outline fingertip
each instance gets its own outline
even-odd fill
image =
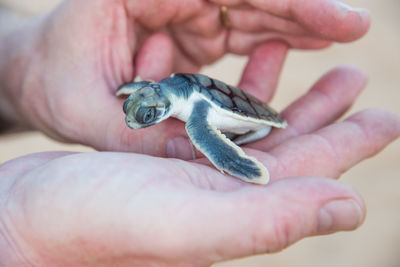
[[[303,230],[308,228],[309,232],[307,235],[323,234],[332,233],[338,231],[348,231],[356,229],[364,221],[366,212],[365,202],[355,189],[349,185],[339,182],[335,180],[321,177],[298,177],[294,183],[294,190],[300,192],[299,199],[292,200],[301,203],[307,202],[311,210],[307,211],[308,207],[304,207],[303,213],[315,214],[308,217],[309,223],[302,226]],[[296,194],[294,191],[292,194]]]
[[[311,90],[322,89],[326,88],[327,89],[332,88],[327,84],[331,84],[336,87],[342,88],[347,90],[351,89],[354,91],[361,92],[365,87],[368,81],[368,78],[366,72],[358,67],[350,64],[346,64],[339,66],[332,70],[328,72],[315,84]]]
[[[306,27],[321,37],[330,40],[340,42],[350,42],[358,39],[365,35],[368,31],[370,26],[370,16],[368,10],[361,8],[354,8],[336,0],[321,0],[318,5],[313,1],[295,1],[295,4],[293,8],[295,17]]]
[[[346,73],[345,75],[348,79],[349,81],[353,81],[353,86],[359,88],[360,91],[364,89],[366,86],[368,82],[368,76],[365,70],[362,69],[354,65],[348,64],[343,65],[339,66],[339,70]]]
[[[336,32],[332,30],[331,36],[332,34],[333,39],[339,42],[351,42],[359,39],[365,35],[369,30],[371,21],[369,13],[366,9],[357,8],[347,12],[341,19],[342,21],[338,23],[338,27]]]
[[[377,142],[379,148],[376,150],[378,151],[391,142],[400,137],[400,115],[384,109],[380,108],[369,108],[350,116],[347,120],[355,122],[362,127],[369,137],[369,142]]]
[[[166,152],[166,156],[169,158],[176,158],[184,160],[193,160],[195,156],[194,155],[195,152],[193,147],[188,139],[188,138],[181,136],[175,136],[177,137],[173,137],[166,142],[166,146],[165,150]]]
[[[323,207],[319,210],[318,215],[318,222],[316,230],[318,234],[322,234],[329,233],[333,231],[348,231],[353,230],[360,226],[364,220],[365,214],[357,201],[350,199],[343,199],[331,201],[323,205]]]
[[[353,26],[353,30],[349,29],[347,33],[348,34],[344,34],[341,40],[337,40],[340,42],[349,42],[354,41],[364,36],[369,31],[371,24],[371,17],[370,12],[368,9],[362,8],[352,8],[347,15],[348,15],[349,25],[352,25],[351,21],[355,21]],[[358,27],[354,27],[356,25],[358,25]]]
[[[366,77],[366,72],[364,70],[357,66],[352,64],[343,64],[339,66],[336,69],[342,72],[350,72],[359,76],[363,76]]]

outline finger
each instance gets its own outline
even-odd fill
[[[246,153],[255,157],[267,167],[270,173],[270,183],[283,178],[298,176],[315,176],[338,177],[346,171],[361,161],[377,154],[392,142],[400,136],[400,116],[381,109],[369,109],[355,114],[342,122],[328,126],[313,133],[296,137],[279,145],[271,150],[267,153],[253,149],[245,148]],[[196,162],[211,166],[211,164],[205,159],[200,159]],[[231,178],[226,175],[226,179]]]
[[[171,29],[173,30],[172,34],[179,49],[187,58],[197,66],[202,66],[206,64],[210,64],[223,56],[226,52],[226,45],[227,31],[223,31],[211,38],[204,37],[195,33],[190,32],[186,30],[184,25],[178,25]]]
[[[120,119],[114,118],[114,121],[110,123],[110,127],[109,136],[107,136],[108,143],[106,148],[100,148],[100,150],[122,151],[142,153],[157,156],[166,156],[168,140],[177,136],[186,136],[186,131],[182,122],[172,118],[157,124],[149,128],[145,128],[137,130],[133,130],[127,127],[123,118]]]
[[[208,38],[213,38],[220,34],[224,29],[221,23],[219,23],[220,19],[220,11],[218,7],[213,4],[211,4],[206,1],[199,1],[202,5],[195,16],[190,17],[186,19],[184,24],[177,24],[172,26],[175,30],[178,29],[192,34],[197,35]]]
[[[173,63],[173,54],[174,50],[172,40],[166,35],[159,33],[151,36],[146,40],[137,55],[136,62],[136,75],[140,76],[144,80],[148,79],[157,81],[163,78],[167,77],[172,73]]]
[[[279,42],[268,42],[257,47],[252,53],[243,72],[241,80],[238,87],[250,93],[266,102],[270,100],[275,92],[283,64],[286,57],[288,47],[285,43]]]
[[[282,115],[288,123],[288,127],[281,130],[274,131],[266,138],[248,146],[266,151],[279,144],[293,137],[309,133],[314,131],[338,119],[344,112],[348,110],[365,86],[367,79],[365,74],[360,70],[351,66],[341,66],[325,74],[306,94],[286,108],[282,113]]]
[[[232,28],[236,30],[250,32],[256,32],[258,33],[268,31],[273,31],[286,34],[291,35],[301,36],[312,35],[312,32],[311,32],[295,21],[290,20],[259,10],[252,8],[234,7],[230,7],[227,11],[227,15],[229,19]]]
[[[365,215],[365,207],[360,197],[351,188],[336,181],[320,178],[298,178],[281,180],[264,187],[251,186],[216,197],[211,197],[204,199],[196,210],[196,215],[202,218],[206,218],[201,225],[188,225],[188,232],[194,234],[190,238],[197,240],[205,240],[204,244],[200,243],[194,249],[207,255],[210,261],[215,261],[258,254],[276,252],[288,246],[305,237],[345,230],[353,230],[361,224]],[[187,251],[189,256],[191,251]]]
[[[317,131],[311,134],[299,136],[281,144],[270,151],[270,155],[265,155],[264,161],[270,169],[272,181],[280,178],[303,175],[317,175],[333,177],[337,177],[361,161],[378,153],[400,136],[400,116],[380,109],[370,109],[359,112],[342,122],[331,125]],[[273,158],[269,158],[272,154]]]
[[[256,0],[238,1],[214,0],[213,2],[222,5],[227,5],[232,6],[245,3],[246,2],[255,8],[283,18],[298,22],[301,25],[321,38],[334,41],[339,41],[343,42],[352,41],[360,38],[367,32],[370,25],[370,18],[369,13],[365,9],[353,8],[335,0],[316,0],[294,1]]]
[[[229,34],[229,38],[227,42],[227,46],[228,52],[241,55],[248,55],[258,46],[269,41],[276,40],[282,41],[287,43],[291,48],[308,49],[320,49],[325,48],[332,43],[329,41],[318,38],[309,37],[293,36],[275,32],[256,33],[240,31],[232,29]]]
[[[292,15],[295,20],[297,20],[306,27],[320,36],[327,39],[342,42],[347,42],[356,40],[365,35],[369,28],[370,24],[370,16],[368,11],[364,9],[355,9],[340,2],[335,0],[328,1],[324,0],[310,0],[306,1],[291,1],[292,4],[288,10]]]
[[[196,73],[200,71],[200,69],[201,65],[194,61],[180,49],[177,47],[175,47],[174,58],[173,73]]]

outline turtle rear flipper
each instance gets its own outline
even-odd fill
[[[208,124],[207,119],[207,113],[211,107],[209,103],[203,101],[199,101],[194,104],[193,110],[186,124],[186,130],[191,140],[197,149],[203,153],[219,170],[224,171],[245,181],[253,183],[264,184],[268,183],[269,179],[269,175],[267,169],[259,162],[255,158],[245,155],[241,148],[236,145],[213,126]]]
[[[229,132],[224,133],[225,136],[232,141],[237,145],[242,145],[250,143],[258,140],[263,138],[268,135],[271,130],[271,126],[265,126],[264,127],[260,127],[260,128],[255,130],[251,130],[244,134],[237,134]]]

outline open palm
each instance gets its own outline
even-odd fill
[[[2,198],[0,229],[9,250],[2,250],[1,258],[13,263],[29,263],[39,266],[188,266],[205,266],[217,261],[280,250],[304,237],[342,230],[352,230],[361,223],[365,215],[365,208],[361,199],[353,189],[332,179],[321,177],[337,177],[360,161],[377,153],[400,134],[400,120],[398,116],[381,110],[373,109],[360,112],[341,122],[330,124],[348,108],[365,84],[365,76],[354,68],[342,67],[327,74],[304,96],[288,107],[284,113],[289,122],[288,129],[275,131],[269,137],[247,146],[246,152],[256,157],[270,169],[271,183],[265,186],[254,186],[220,173],[203,158],[194,162],[128,153],[107,152],[85,153],[50,152],[26,156],[0,165]]]
[[[281,5],[274,5],[274,1],[235,1],[235,5],[229,7],[228,16],[233,26],[228,29],[222,26],[219,17],[219,4],[226,1],[179,0],[169,1],[108,0],[90,1],[67,0],[51,13],[37,19],[8,39],[7,46],[16,50],[16,67],[8,67],[9,75],[5,75],[16,88],[9,91],[15,111],[10,112],[14,117],[16,113],[27,124],[59,140],[82,143],[101,150],[130,151],[156,155],[165,155],[168,140],[172,137],[185,135],[182,123],[172,120],[144,130],[132,132],[125,126],[122,110],[122,100],[115,97],[114,92],[122,84],[131,80],[137,75],[156,80],[169,76],[171,72],[197,72],[201,66],[215,61],[227,53],[249,55],[248,67],[243,76],[240,87],[267,100],[274,90],[288,46],[309,49],[326,47],[332,41],[350,41],[363,37],[369,26],[369,16],[365,11],[347,9],[336,1],[280,1]],[[283,43],[267,43],[278,38]]]

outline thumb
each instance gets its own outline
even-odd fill
[[[219,251],[220,260],[278,251],[307,236],[320,235],[340,231],[346,231],[356,229],[362,222],[365,215],[365,207],[362,200],[353,189],[337,181],[324,178],[306,178],[290,178],[281,180],[264,187],[249,186],[231,193],[218,201],[218,205],[214,203],[213,208],[208,207],[209,212],[215,212],[214,220],[207,220],[213,230],[213,247],[210,247],[211,251]]]

